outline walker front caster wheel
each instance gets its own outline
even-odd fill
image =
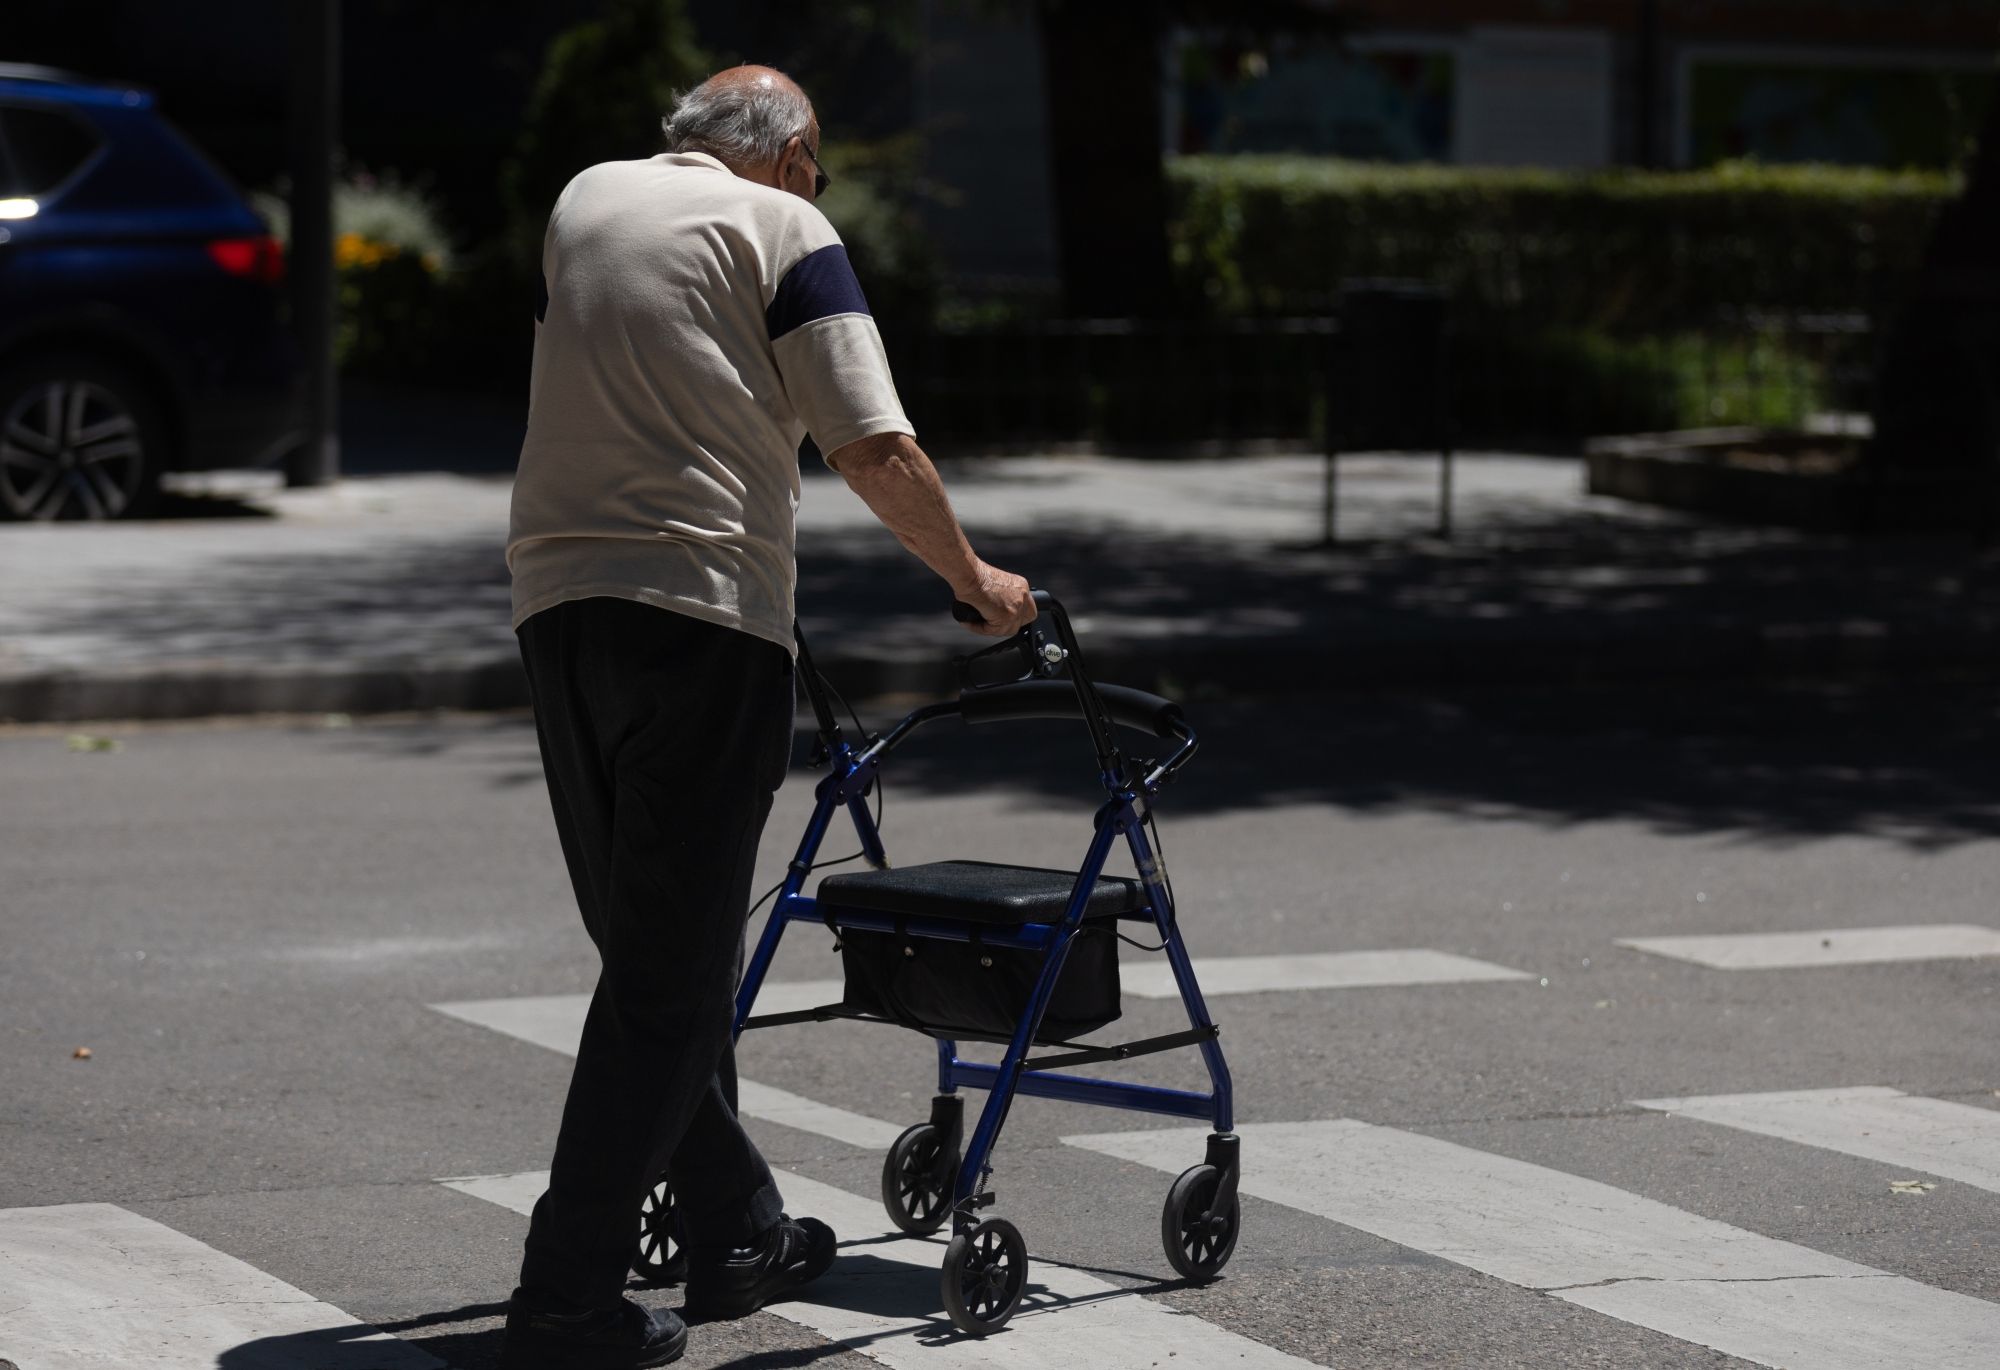
[[[661,1176],[642,1200],[639,1218],[639,1239],[632,1265],[633,1273],[648,1284],[662,1286],[683,1283],[687,1272],[687,1256],[679,1227],[674,1193],[665,1176]]]
[[[1240,1204],[1233,1194],[1224,1211],[1212,1211],[1221,1173],[1213,1166],[1202,1163],[1183,1172],[1171,1187],[1162,1211],[1162,1238],[1167,1258],[1175,1270],[1186,1279],[1203,1281],[1215,1278],[1229,1259],[1237,1240],[1240,1223]]]
[[[1009,1221],[993,1217],[955,1235],[946,1248],[941,1277],[941,1298],[953,1325],[972,1336],[983,1336],[1001,1329],[1017,1309],[1027,1282],[1028,1260],[1022,1235]]]
[[[939,1230],[949,1217],[951,1189],[959,1166],[958,1156],[940,1157],[941,1143],[937,1127],[925,1122],[906,1129],[893,1143],[886,1156],[881,1178],[881,1196],[889,1217],[899,1229],[914,1236],[927,1236]]]

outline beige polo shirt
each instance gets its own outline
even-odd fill
[[[898,399],[877,330],[838,236],[818,209],[799,197],[737,177],[711,156],[689,152],[593,166],[574,178],[556,203],[545,239],[527,429],[513,495],[507,562],[512,573],[513,625],[564,600],[608,595],[653,604],[792,647],[799,445],[808,431],[823,453],[875,433],[912,431]]]

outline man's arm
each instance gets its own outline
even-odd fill
[[[990,566],[975,555],[954,514],[940,478],[927,456],[908,433],[882,433],[847,444],[826,455],[827,461],[904,546],[949,584],[956,598],[974,607],[986,622],[967,625],[974,632],[993,637],[1009,636],[1037,617],[1026,579]]]

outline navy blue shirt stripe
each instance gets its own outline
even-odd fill
[[[766,313],[767,335],[774,341],[804,325],[833,315],[870,312],[843,245],[835,244],[817,250],[799,259],[780,282]]]

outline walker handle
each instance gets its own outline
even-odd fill
[[[973,724],[1029,719],[1078,719],[1086,716],[1073,684],[1066,680],[1019,682],[960,693],[960,713],[966,723]],[[1172,701],[1134,688],[1108,684],[1093,686],[1111,721],[1164,738],[1179,737],[1184,726],[1182,706]]]
[[[986,621],[975,607],[964,601],[953,599],[951,613],[956,622],[967,624],[983,625]]]

